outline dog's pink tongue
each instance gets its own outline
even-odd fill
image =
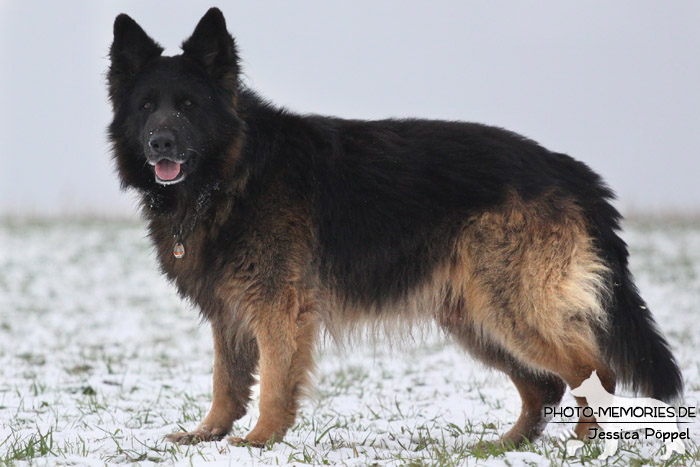
[[[156,164],[155,169],[156,174],[161,180],[165,180],[167,181],[175,179],[179,175],[180,171],[180,163],[175,162],[165,159],[163,159]]]

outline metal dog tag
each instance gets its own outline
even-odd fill
[[[184,247],[182,243],[178,242],[179,243],[176,243],[173,250],[173,254],[176,258],[180,259],[184,256],[185,252],[185,251]]]

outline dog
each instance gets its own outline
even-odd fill
[[[597,374],[594,370],[590,377],[583,381],[579,387],[571,389],[573,396],[585,398],[589,407],[597,414],[596,421],[603,432],[621,432],[626,431],[649,430],[654,434],[661,434],[665,444],[665,453],[661,456],[661,460],[669,460],[673,452],[685,454],[685,447],[681,439],[676,417],[660,417],[647,414],[635,415],[633,410],[631,415],[617,415],[612,412],[606,413],[603,409],[617,408],[639,410],[646,409],[656,409],[665,414],[670,406],[658,400],[650,398],[630,398],[615,396],[606,390]],[[598,460],[604,460],[616,453],[618,446],[618,438],[606,437],[603,452],[599,455]]]
[[[628,250],[618,235],[620,215],[610,203],[613,193],[595,172],[567,155],[551,152],[531,140],[502,129],[474,123],[414,119],[366,121],[294,113],[271,104],[241,83],[238,51],[220,10],[213,8],[205,14],[177,56],[162,56],[163,49],[132,19],[123,13],[116,18],[107,81],[113,116],[108,132],[121,185],[140,194],[142,210],[163,274],[176,285],[180,295],[195,304],[212,327],[214,345],[213,400],[210,412],[192,432],[170,434],[169,440],[182,444],[223,439],[247,409],[257,372],[260,376],[260,416],[253,430],[244,437],[229,437],[231,444],[261,445],[282,439],[295,420],[300,397],[308,386],[317,340],[323,330],[333,336],[381,322],[399,322],[408,327],[432,320],[472,356],[510,376],[521,395],[523,408],[518,421],[499,441],[515,445],[538,438],[544,427],[543,406],[559,404],[567,385],[577,388],[595,369],[607,391],[613,393],[617,382],[664,401],[681,395],[682,377],[668,345],[638,293],[628,269]],[[596,421],[581,417],[575,430],[583,437]]]

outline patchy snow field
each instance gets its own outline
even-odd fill
[[[519,414],[519,395],[506,377],[482,367],[430,330],[399,345],[350,343],[343,351],[331,343],[324,344],[319,360],[315,397],[303,403],[298,422],[283,442],[268,449],[231,447],[224,441],[183,448],[162,441],[165,434],[194,427],[208,411],[211,394],[212,343],[208,328],[158,272],[142,225],[132,222],[102,221],[4,221],[0,221],[0,464],[98,465],[130,463],[245,465],[330,464],[355,465],[491,465],[598,464],[599,444],[587,445],[576,458],[564,459],[555,438],[572,424],[549,424],[543,439],[516,452],[479,448],[479,440],[493,440],[508,429]],[[680,360],[687,385],[686,404],[697,406],[700,393],[700,222],[645,220],[630,223],[624,236],[632,248],[632,267],[642,291]],[[618,454],[610,460],[619,465],[659,464],[660,442],[621,441]],[[691,418],[679,426],[690,429],[694,442],[686,443],[687,455],[673,458],[671,464],[691,465],[700,459],[695,442],[700,439],[700,421]],[[256,421],[257,406],[254,402],[248,415],[234,425],[234,434],[244,435]],[[568,392],[563,405],[576,405]]]

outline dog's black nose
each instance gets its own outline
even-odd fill
[[[149,146],[153,153],[159,154],[169,152],[173,150],[175,145],[175,136],[173,132],[169,130],[160,130],[152,134],[149,139]]]

